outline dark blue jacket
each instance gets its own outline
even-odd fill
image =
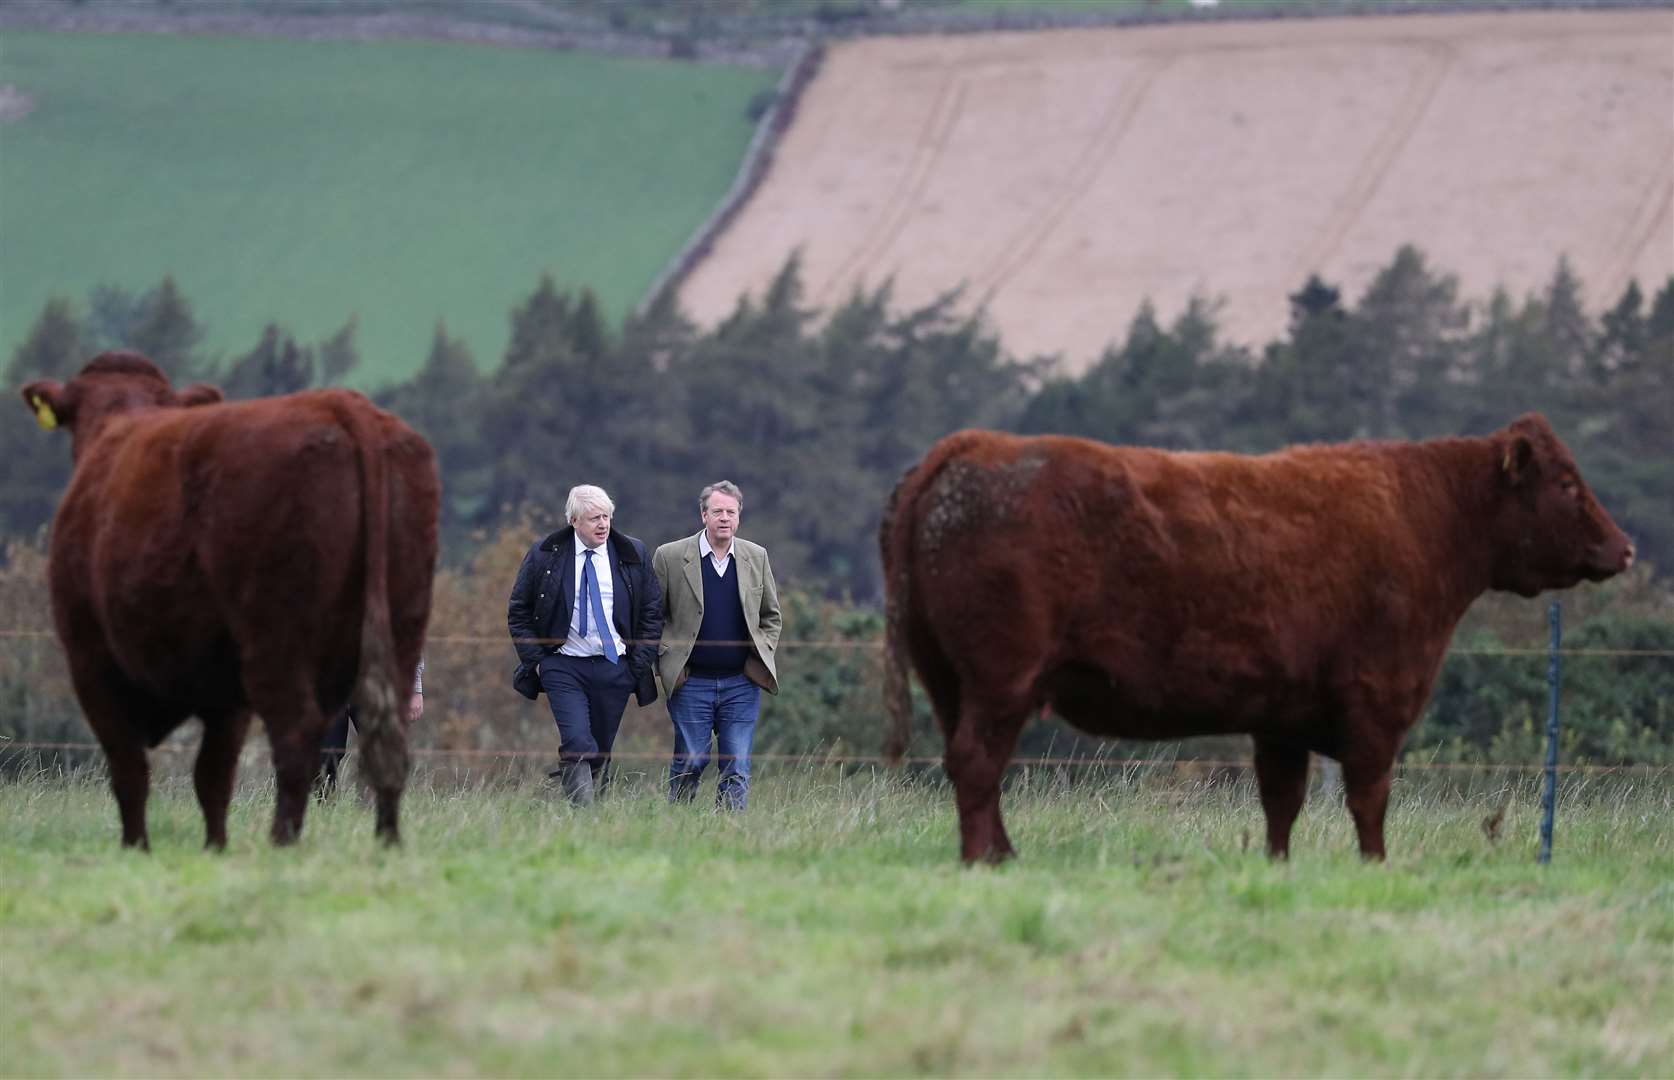
[[[574,527],[566,526],[532,546],[521,564],[509,599],[507,622],[520,663],[535,665],[542,656],[560,650],[568,633],[576,590],[574,567]],[[627,644],[627,660],[634,676],[636,700],[643,706],[657,700],[654,672],[663,619],[660,586],[642,542],[612,529],[604,546],[608,551],[614,584],[612,620],[620,639]]]

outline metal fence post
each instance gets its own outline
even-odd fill
[[[1548,666],[1549,706],[1545,770],[1538,864],[1549,864],[1551,858],[1556,798],[1556,772],[1559,736],[1559,707],[1561,676],[1561,604],[1555,600],[1549,605],[1548,616],[1550,632],[1549,662]]]

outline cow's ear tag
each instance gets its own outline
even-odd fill
[[[44,398],[37,396],[33,398],[38,425],[44,430],[53,430],[58,424],[57,418],[50,405]]]

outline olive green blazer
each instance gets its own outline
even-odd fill
[[[685,678],[686,669],[703,618],[703,586],[698,533],[660,546],[653,555],[652,565],[662,590],[664,617],[657,667],[666,693],[672,693]],[[742,607],[755,653],[746,663],[745,675],[768,692],[777,694],[776,653],[782,622],[776,586],[766,550],[762,546],[735,536],[730,553],[737,570]]]

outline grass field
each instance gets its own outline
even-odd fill
[[[933,785],[786,766],[764,776],[744,817],[666,806],[643,780],[631,780],[591,811],[577,812],[528,790],[462,790],[417,782],[406,800],[406,848],[389,853],[373,846],[369,811],[352,796],[313,814],[300,849],[274,852],[264,842],[272,795],[254,769],[233,811],[233,845],[222,857],[200,853],[201,824],[187,785],[171,779],[152,797],[152,855],[117,850],[114,806],[98,777],[0,784],[0,1073],[7,1075],[1181,1075],[1670,1076],[1674,1062],[1674,794],[1666,784],[1572,780],[1565,788],[1555,864],[1535,866],[1536,790],[1532,778],[1470,794],[1428,782],[1396,785],[1388,866],[1361,865],[1343,812],[1318,796],[1303,814],[1293,863],[1276,866],[1257,853],[1260,815],[1248,785],[1190,785],[1130,776],[1066,784],[1043,772],[1018,779],[1007,804],[1022,859],[1000,869],[958,867],[948,792]],[[1510,796],[1501,840],[1491,843],[1479,823]]]
[[[319,340],[358,315],[363,386],[406,375],[423,363],[437,319],[470,344],[481,367],[497,366],[507,338],[507,315],[550,269],[566,286],[592,285],[612,316],[622,314],[725,193],[752,132],[745,106],[776,78],[776,72],[470,45],[7,32],[0,46],[0,79],[33,99],[33,110],[0,126],[0,343],[8,356],[50,295],[83,299],[96,284],[144,291],[172,272],[209,330],[212,349],[241,352],[253,347],[265,322],[275,319],[306,340]]]

